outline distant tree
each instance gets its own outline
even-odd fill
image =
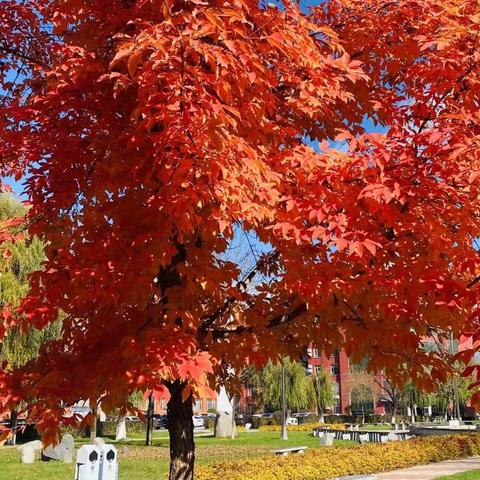
[[[425,394],[421,392],[417,385],[412,381],[408,381],[403,389],[404,393],[403,398],[405,407],[407,407],[407,412],[410,408],[410,419],[411,423],[415,423],[417,419],[416,417],[417,413],[417,407],[422,406],[425,402],[424,403]]]
[[[324,423],[324,416],[326,409],[332,406],[334,402],[334,398],[331,377],[327,371],[323,368],[319,368],[310,377],[312,383],[314,398],[314,402],[317,412],[320,416],[320,421]]]
[[[472,392],[469,388],[469,386],[474,380],[470,377],[462,377],[458,372],[465,367],[456,366],[457,371],[451,374],[446,381],[442,383],[438,383],[438,388],[430,395],[431,399],[431,405],[444,412],[445,418],[447,418],[449,409],[452,417],[461,420],[460,406],[465,405],[471,396]]]
[[[286,382],[286,399],[288,408],[294,410],[299,410],[310,406],[313,398],[313,386],[311,380],[306,376],[304,367],[299,363],[288,359],[284,359]],[[264,367],[256,372],[252,378],[254,386],[260,398],[263,405],[268,409],[273,411],[281,409],[281,366],[280,362],[274,363],[269,361]]]
[[[374,392],[374,376],[365,368],[363,364],[353,364],[352,362],[350,370],[351,402],[351,413],[361,413],[362,417],[362,423],[365,423],[365,415],[369,412],[373,412],[375,403]]]
[[[5,243],[1,245],[0,252],[0,305],[17,305],[29,289],[28,278],[31,273],[40,269],[44,256],[44,248],[42,243],[37,237],[23,239],[14,243]],[[6,361],[9,368],[16,368],[22,366],[37,356],[41,345],[46,341],[57,337],[60,331],[59,323],[53,323],[40,330],[30,326],[27,332],[14,327],[8,330],[7,334],[0,344],[0,358]],[[10,194],[0,194],[0,223],[25,214],[26,208],[20,201]]]
[[[28,278],[30,273],[40,269],[44,256],[44,249],[42,243],[37,237],[23,239],[14,243],[5,243],[1,245],[0,252],[0,306],[10,305],[16,306],[29,289]],[[11,328],[0,344],[0,363],[5,361],[9,369],[20,368],[36,357],[42,344],[57,337],[60,332],[60,324],[56,322],[48,325],[42,329],[37,329],[31,326],[25,331],[15,327]],[[17,198],[9,194],[0,194],[0,222],[4,222],[25,214],[26,208]],[[11,415],[12,423],[15,428],[17,418],[17,410],[12,410]],[[15,444],[15,435],[11,441]]]
[[[473,382],[473,378],[467,372],[466,377],[461,373],[465,371],[467,365],[458,360],[458,341],[451,330],[443,330],[438,328],[430,327],[429,332],[431,341],[428,344],[428,349],[431,353],[439,358],[449,367],[446,371],[445,379],[437,381],[438,388],[434,395],[437,404],[445,409],[445,416],[447,416],[448,408],[452,405],[451,417],[461,420],[461,411],[460,406],[465,403],[472,395],[469,385]],[[472,369],[475,367],[468,367]]]
[[[404,396],[404,389],[400,387],[392,380],[383,376],[378,379],[374,378],[374,383],[378,386],[380,393],[380,400],[389,406],[391,410],[391,423],[396,425],[398,411],[402,404]]]

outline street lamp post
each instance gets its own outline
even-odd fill
[[[282,417],[281,440],[288,440],[287,421],[286,423],[287,419],[286,392],[285,369],[283,358],[281,361],[281,379],[282,401]]]

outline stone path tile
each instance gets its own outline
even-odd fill
[[[464,472],[471,470],[480,469],[480,457],[471,457],[471,458],[456,460],[421,466],[379,474],[377,476],[379,480],[432,480],[441,476]]]

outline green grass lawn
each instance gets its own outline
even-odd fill
[[[450,476],[443,476],[438,478],[437,480],[480,480],[480,470],[477,470],[473,471],[462,473],[457,474]]]
[[[365,424],[360,426],[358,430],[367,431],[390,430],[394,428],[391,424],[385,423],[387,424]]]
[[[310,448],[329,448],[319,446],[319,440],[308,432],[289,432],[289,440],[284,441],[279,438],[280,433],[272,432],[242,432],[235,440],[214,438],[211,434],[204,435],[200,434],[196,436],[196,449],[197,463],[201,464],[217,460],[230,460],[246,457],[251,457],[268,454],[270,450],[287,446],[297,446],[304,445]],[[142,445],[143,435],[133,435],[131,439],[116,444],[119,454],[119,480],[162,480],[168,469],[168,434],[164,432],[154,432],[153,446],[149,447]],[[74,466],[51,462],[43,462],[39,461],[32,465],[24,465],[19,462],[19,453],[15,448],[5,447],[0,449],[0,480],[72,480],[74,476]],[[346,441],[336,441],[335,445],[348,447],[355,443]],[[89,441],[82,439],[77,446]]]

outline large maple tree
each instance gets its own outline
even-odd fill
[[[372,368],[384,368],[391,378],[400,375],[399,362],[417,382],[445,376],[444,365],[430,353],[419,350],[420,339],[435,327],[456,334],[475,331],[479,258],[471,243],[479,236],[479,3],[471,0],[330,0],[306,11],[290,0],[278,6],[250,0],[52,0],[0,1],[0,81],[2,86],[0,174],[26,179],[29,233],[45,241],[47,257],[42,270],[30,276],[30,290],[19,308],[4,307],[2,331],[16,325],[43,327],[64,313],[62,339],[44,346],[38,359],[13,373],[0,373],[3,410],[25,398],[41,432],[52,441],[66,407],[81,398],[101,401],[103,408],[128,407],[128,394],[138,389],[169,392],[171,479],[193,479],[192,397],[248,363],[261,364],[279,354],[297,357],[311,341],[326,352],[342,346],[357,361],[368,353]],[[243,231],[257,236],[263,247],[251,270],[225,256],[233,238]],[[1,225],[1,239],[10,241],[18,232],[13,221]],[[367,133],[365,124],[380,125],[382,133]]]

